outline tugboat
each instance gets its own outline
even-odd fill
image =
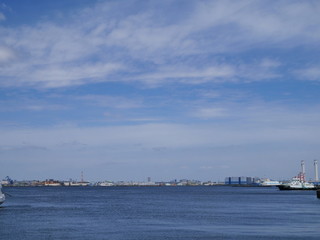
[[[294,177],[289,183],[278,185],[278,188],[281,190],[315,190],[317,189],[315,185],[311,183],[304,181],[300,178],[298,177]]]
[[[281,190],[315,190],[317,189],[315,185],[306,181],[305,169],[305,163],[303,159],[301,162],[301,171],[298,175],[297,177],[292,178],[292,179],[289,183],[278,185],[278,188]]]
[[[0,206],[3,202],[4,204],[5,198],[5,194],[3,194],[1,190],[2,190],[2,187],[0,183]]]

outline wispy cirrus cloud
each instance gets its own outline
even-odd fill
[[[291,161],[303,158],[313,158],[318,151],[318,136],[320,132],[320,121],[319,106],[296,106],[291,108],[278,104],[259,103],[243,104],[239,103],[227,104],[220,103],[213,106],[207,105],[197,108],[190,106],[189,110],[202,115],[193,115],[192,117],[200,119],[201,123],[197,122],[185,124],[180,122],[174,123],[149,123],[157,119],[130,118],[125,120],[135,124],[118,124],[110,126],[92,126],[80,127],[76,125],[72,125],[37,127],[27,127],[4,124],[0,128],[0,151],[4,159],[9,159],[13,164],[6,171],[17,172],[16,163],[23,163],[27,165],[24,171],[31,171],[29,164],[36,159],[41,159],[41,163],[47,165],[49,170],[44,170],[44,177],[51,172],[53,167],[64,169],[65,164],[86,169],[94,168],[99,169],[100,164],[108,165],[110,162],[124,165],[129,168],[128,172],[110,167],[112,171],[116,171],[115,175],[109,175],[115,178],[130,179],[134,177],[133,169],[135,165],[144,166],[149,164],[156,166],[157,172],[161,170],[160,179],[180,175],[181,171],[175,166],[169,165],[174,163],[185,166],[193,170],[203,166],[214,166],[211,175],[223,177],[245,170],[243,165],[257,164],[252,174],[259,175],[267,174],[263,162],[279,165],[279,170],[275,173],[273,168],[267,173],[283,177],[288,171],[288,164],[295,165]],[[238,169],[229,168],[224,172],[220,174],[221,168],[216,167],[227,163]],[[92,178],[100,178],[105,176],[106,167],[100,174],[93,170]],[[164,172],[169,166],[173,168],[173,174],[168,176]],[[200,174],[196,177],[200,179],[204,176]],[[100,100],[98,96],[93,102]],[[102,105],[104,101],[102,97]]]
[[[6,47],[0,46],[0,63],[4,64],[5,63],[14,59],[15,58],[15,54],[11,49]]]
[[[11,64],[0,65],[2,86],[22,86],[26,85],[34,87],[53,88],[87,84],[94,82],[123,81],[139,81],[145,84],[167,83],[166,79],[176,80],[180,83],[201,83],[210,81],[231,82],[244,77],[249,81],[274,78],[280,75],[270,70],[274,65],[245,64],[231,63],[221,58],[210,64],[212,56],[223,53],[233,53],[237,54],[252,48],[258,49],[275,46],[285,48],[310,44],[315,46],[320,38],[320,24],[318,14],[320,7],[317,2],[273,2],[272,6],[262,1],[243,1],[239,2],[229,1],[192,1],[183,4],[170,2],[162,4],[131,1],[125,3],[111,2],[97,2],[93,7],[75,11],[71,16],[63,16],[65,22],[56,19],[41,21],[34,25],[0,28],[1,40],[0,61]],[[179,8],[179,14],[168,11],[169,4],[171,8]]]
[[[124,97],[115,96],[101,95],[84,95],[86,96],[77,97],[77,99],[85,101],[86,104],[99,106],[102,107],[108,107],[120,109],[129,109],[140,108],[144,106],[143,101],[136,99],[132,99]]]
[[[196,110],[193,114],[193,116],[198,118],[205,119],[212,119],[224,117],[228,116],[227,109],[221,108],[222,107],[218,108],[217,107],[203,108],[203,107],[201,108]]]
[[[313,66],[307,67],[303,69],[299,69],[295,71],[294,72],[295,75],[298,75],[299,79],[302,80],[319,81],[320,81],[320,65],[316,66]]]
[[[23,96],[18,96],[20,97],[15,96],[14,98],[10,99],[6,99],[0,100],[0,112],[14,112],[29,111],[33,112],[48,111],[63,111],[71,108],[67,105],[66,104],[56,103],[47,99],[46,100],[42,99],[41,100],[37,99],[30,98]]]
[[[163,55],[172,54],[180,55],[191,54],[202,52],[224,52],[244,50],[248,47],[283,43],[287,44],[289,40],[291,45],[301,44],[301,41],[315,43],[320,37],[319,33],[320,29],[318,25],[319,20],[317,16],[319,4],[308,2],[301,3],[297,1],[293,1],[289,4],[284,2],[273,2],[272,6],[261,1],[240,1],[218,1],[210,2],[206,1],[198,2],[191,2],[178,7],[182,11],[180,18],[176,18],[172,15],[166,14],[167,21],[161,18],[154,22],[155,9],[148,9],[149,11],[128,16],[122,19],[118,23],[117,28],[113,29],[109,36],[110,44],[114,44],[122,46],[133,52],[138,51],[145,56],[153,54],[161,50]],[[159,11],[166,9],[160,7]],[[195,9],[190,12],[190,8]]]
[[[178,64],[174,64],[170,66],[163,66],[151,73],[148,73],[136,76],[136,79],[145,83],[151,86],[155,86],[175,82],[173,83],[194,84],[201,84],[210,82],[217,83],[246,83],[273,79],[281,77],[281,73],[278,71],[278,67],[282,65],[277,61],[269,59],[262,59],[262,61],[250,63],[229,64],[225,63],[223,64],[217,63],[207,64],[199,66],[191,66]]]
[[[0,12],[0,21],[2,21],[6,20],[6,18],[4,14]]]

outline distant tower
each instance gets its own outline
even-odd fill
[[[151,177],[148,177],[147,180],[149,182],[151,182]]]
[[[318,164],[317,160],[314,160],[314,165],[315,177],[315,181],[318,182],[319,181],[318,172]]]
[[[303,159],[301,162],[301,180],[304,181],[305,181],[305,162]]]
[[[83,171],[81,171],[81,182],[84,182]]]

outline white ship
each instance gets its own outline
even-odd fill
[[[6,194],[2,193],[2,187],[0,183],[0,206],[3,202],[4,203],[5,199],[5,195]]]
[[[279,185],[278,188],[281,190],[315,190],[317,189],[315,185],[306,181],[305,168],[305,163],[303,159],[301,162],[301,172],[288,183]],[[314,162],[316,163],[316,161]],[[316,166],[316,164],[314,165]]]
[[[81,172],[81,181],[77,182],[79,181],[75,181],[71,179],[69,180],[71,181],[67,181],[63,182],[63,185],[66,186],[89,186],[90,184],[90,182],[84,181],[83,172]]]
[[[69,185],[71,186],[89,186],[90,182],[82,181],[78,182],[74,182]]]
[[[62,185],[67,186],[75,186],[73,187],[80,186],[89,186],[90,184],[90,182],[80,181],[82,182],[72,181],[66,181],[62,183],[64,184]]]
[[[114,186],[114,183],[106,181],[104,182],[100,182],[96,185],[103,187],[107,187]]]
[[[306,181],[305,181],[298,177],[294,177],[296,178],[292,178],[292,180],[288,183],[279,185],[278,188],[281,190],[316,190],[316,189],[315,185]]]
[[[277,186],[281,184],[279,181],[272,180],[268,179],[263,179],[262,181],[261,179],[260,186]]]

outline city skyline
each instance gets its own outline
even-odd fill
[[[319,50],[320,34],[319,1],[174,1],[116,1],[72,0],[68,1],[14,0],[0,1],[0,179],[9,176],[15,179],[78,178],[81,171],[92,181],[104,179],[141,181],[150,176],[156,181],[163,179],[198,179],[202,181],[221,181],[227,176],[256,176],[277,179],[288,179],[300,172],[300,161],[305,159],[307,179],[313,178],[313,160],[320,158],[319,146],[320,124],[320,65]]]

